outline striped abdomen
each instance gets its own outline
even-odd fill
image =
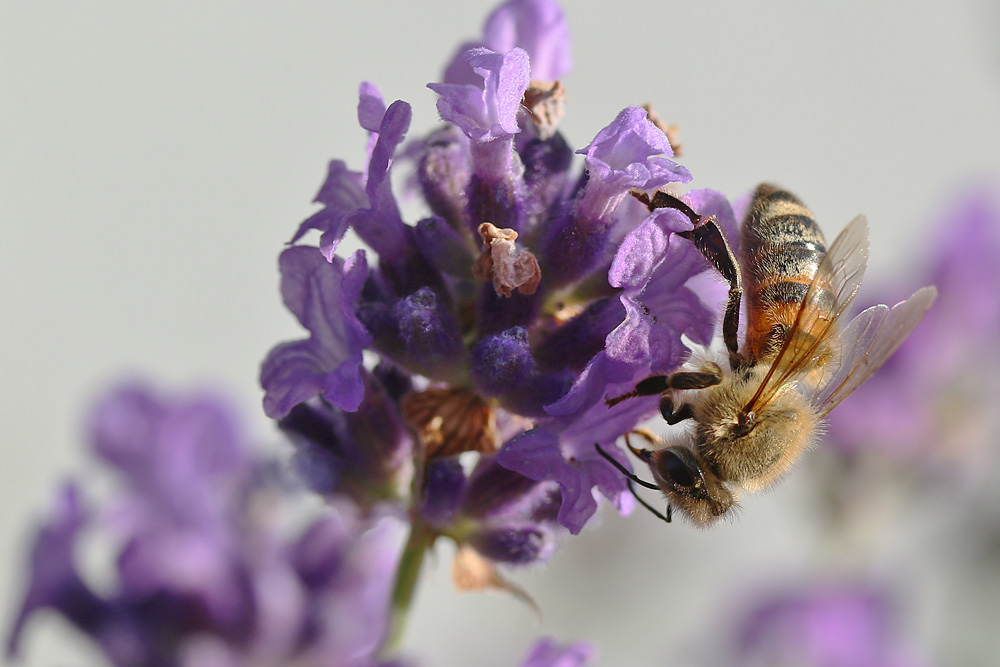
[[[810,211],[794,195],[770,185],[763,184],[757,187],[742,229],[741,263],[744,276],[744,291],[747,315],[746,338],[746,353],[756,360],[765,360],[777,353],[785,339],[792,331],[800,306],[826,252],[826,242]],[[809,337],[809,324],[830,317],[835,307],[835,298],[828,286],[822,288],[814,302],[817,312],[804,314],[805,327],[795,334]]]

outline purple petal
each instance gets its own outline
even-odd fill
[[[473,347],[470,357],[471,374],[478,388],[487,396],[499,398],[506,408],[518,414],[539,416],[544,414],[544,406],[562,396],[570,386],[571,379],[568,373],[541,373],[532,355],[526,330],[520,327],[515,327],[495,335],[485,337]]]
[[[359,87],[358,121],[362,128],[372,133],[381,133],[381,124],[386,111],[386,106],[381,94],[375,85],[369,82],[363,82]]]
[[[520,667],[584,667],[597,657],[597,650],[589,643],[577,642],[559,646],[553,638],[546,637],[537,641],[523,661]]]
[[[503,54],[518,47],[527,52],[531,62],[531,79],[537,81],[555,81],[566,75],[571,68],[570,40],[568,26],[560,6],[550,0],[511,0],[497,7],[488,18],[485,24],[483,41],[472,41],[464,43],[460,46],[446,68],[443,81],[450,84],[469,84],[481,87],[481,81],[476,77],[464,56],[470,50],[483,47]]]
[[[900,667],[916,667],[925,663],[903,645],[892,631],[893,611],[890,601],[882,592],[860,585],[820,587],[816,589],[773,594],[759,601],[743,621],[736,639],[735,658],[741,663],[756,663],[778,654],[800,656],[802,663],[812,665],[846,665]]]
[[[476,74],[468,62],[465,56],[468,51],[488,46],[480,41],[469,41],[459,45],[445,69],[442,80],[443,84],[456,85],[469,85],[482,89],[482,77]]]
[[[404,471],[408,471],[412,461],[412,438],[397,404],[373,375],[365,373],[363,377],[365,382],[364,399],[356,411],[348,412],[322,401],[297,404],[277,425],[290,436],[296,449],[292,466],[312,490],[326,496],[337,494],[349,497],[362,508],[369,508],[379,502],[398,495]]]
[[[671,148],[664,134],[649,121],[644,110],[637,107],[628,107],[612,123],[600,131],[588,147],[577,152],[586,154],[587,179],[582,193],[572,207],[552,222],[546,231],[542,246],[543,272],[550,287],[572,283],[605,266],[610,251],[609,242],[623,233],[615,227],[620,218],[616,211],[632,188],[654,189],[670,182],[690,181],[690,175],[685,168],[662,156],[670,154]],[[675,212],[658,212],[654,217],[677,217]]]
[[[625,319],[625,311],[619,298],[608,297],[593,302],[582,312],[561,326],[535,346],[535,355],[540,366],[547,368],[582,370],[606,347],[606,337]]]
[[[560,485],[562,500],[557,520],[574,534],[578,534],[588,519],[595,513],[597,506],[592,490],[596,489],[616,503],[622,512],[630,511],[633,499],[627,492],[625,478],[597,453],[593,445],[599,438],[590,439],[590,454],[576,442],[571,444],[578,455],[566,458],[561,443],[562,434],[555,428],[543,426],[524,433],[505,445],[497,455],[497,460],[503,466],[536,480],[552,480]]]
[[[412,117],[411,107],[403,101],[395,101],[386,110],[382,118],[377,139],[371,153],[365,188],[370,207],[356,211],[348,215],[347,223],[356,231],[360,238],[382,257],[394,257],[406,252],[410,244],[409,229],[402,219],[391,187],[390,172],[397,149],[404,139]]]
[[[458,127],[471,141],[472,175],[465,187],[468,204],[467,222],[475,232],[481,222],[490,222],[501,228],[520,229],[524,220],[526,195],[523,177],[524,169],[514,148],[514,137],[519,132],[518,117],[521,111],[521,101],[530,78],[527,54],[522,49],[515,49],[502,55],[481,47],[465,53],[469,63],[484,79],[484,85],[432,84],[427,86],[440,95],[437,105],[442,119]]]
[[[497,53],[485,48],[471,51],[468,60],[473,69],[484,78],[484,98],[487,120],[492,123],[490,133],[495,136],[512,135],[519,131],[517,120],[525,90],[530,82],[530,70],[528,56],[524,50],[516,48],[502,54]]]
[[[519,131],[517,120],[521,100],[530,80],[528,56],[523,50],[518,49],[502,54],[483,48],[469,50],[465,56],[467,61],[484,80],[484,87],[452,84],[428,84],[430,88],[440,95],[437,106],[442,119],[457,126],[474,142],[482,143],[500,139],[508,139]]]
[[[338,572],[342,552],[349,548],[352,535],[341,514],[333,513],[323,516],[311,525],[293,546],[290,558],[298,574],[309,588],[320,588],[326,586]]]
[[[261,385],[265,389],[264,406],[266,414],[274,418],[284,417],[293,406],[320,394],[335,405],[346,410],[356,410],[363,396],[363,385],[359,370],[362,362],[361,350],[370,343],[370,338],[354,313],[367,272],[364,254],[361,250],[343,264],[336,258],[329,264],[314,248],[292,247],[281,254],[282,292],[286,305],[310,332],[310,339],[280,345],[272,350],[261,366]]]
[[[623,383],[634,383],[635,377],[644,377],[645,367],[634,369],[626,364],[610,359],[605,351],[601,351],[590,361],[567,392],[558,400],[546,406],[546,413],[556,416],[568,416],[581,414],[601,401],[608,392],[610,387],[618,386]]]
[[[663,132],[649,121],[645,110],[639,107],[628,107],[619,113],[613,122],[601,130],[590,144],[577,152],[584,155],[589,175],[589,180],[579,205],[583,217],[598,219],[606,218],[631,188],[654,190],[671,182],[686,182],[692,179],[687,169],[669,159],[673,154],[669,142]]]
[[[375,85],[369,82],[362,82],[359,87],[358,120],[362,128],[368,131],[368,137],[365,154],[364,173],[368,172],[373,154],[376,148],[381,130],[381,126],[386,110],[385,102]]]
[[[650,276],[659,265],[665,262],[668,249],[671,244],[682,246],[681,255],[685,244],[688,249],[692,249],[690,241],[674,236],[675,232],[692,230],[692,225],[681,212],[671,209],[661,209],[649,217],[624,238],[617,251],[608,276],[609,282],[612,286],[626,289],[638,287],[647,282]],[[695,271],[684,271],[677,276],[690,277]]]
[[[348,226],[348,214],[368,206],[368,199],[363,187],[361,174],[348,170],[345,163],[335,159],[329,165],[327,178],[314,200],[321,203],[325,206],[320,212],[303,222],[295,236],[289,243],[296,243],[309,228],[319,229],[322,233],[320,247],[326,259],[330,262]]]
[[[532,515],[536,504],[545,502],[545,489],[538,481],[515,472],[499,464],[494,457],[483,456],[470,477],[467,491],[462,504],[462,514],[481,520],[488,520]]]
[[[167,589],[174,595],[186,598],[203,610],[212,625],[223,628],[242,628],[251,622],[251,592],[247,587],[231,547],[234,527],[223,523],[196,530],[178,530],[168,524],[157,525],[154,518],[134,533],[130,542],[117,559],[120,595],[133,599],[153,599]]]
[[[372,527],[356,536],[340,560],[340,570],[323,591],[321,605],[316,608],[316,621],[320,627],[320,636],[315,642],[315,664],[365,664],[378,648],[385,635],[390,593],[403,540],[403,526],[401,522],[388,518],[382,518]]]
[[[424,480],[424,493],[423,504],[420,510],[421,516],[433,526],[446,526],[453,521],[458,511],[461,499],[466,489],[466,479],[462,467],[457,458],[434,459],[428,462]]]
[[[152,514],[180,525],[198,525],[212,520],[220,510],[220,497],[246,473],[249,460],[246,443],[231,417],[231,410],[216,398],[206,397],[177,401],[167,401],[142,387],[126,386],[100,402],[93,412],[91,431],[95,451],[124,474],[129,485],[148,501],[126,502],[130,514],[131,530]]]
[[[522,524],[511,523],[495,526],[490,526],[474,535],[469,542],[480,554],[493,561],[514,565],[525,565],[546,560],[552,555],[555,547],[554,535],[548,528],[536,523],[526,523]]]
[[[72,621],[83,622],[85,618],[76,618],[81,614],[89,616],[96,623],[102,604],[84,584],[74,564],[74,552],[78,534],[85,521],[77,489],[71,483],[61,487],[56,506],[48,523],[39,530],[35,538],[30,562],[31,574],[24,600],[11,629],[7,647],[8,655],[16,655],[21,634],[27,621],[37,610],[48,607],[55,608],[70,616]]]
[[[455,125],[445,125],[427,138],[420,156],[417,174],[422,194],[432,212],[446,221],[456,232],[470,226],[465,219],[468,202],[467,188],[472,172],[470,156],[469,140]]]
[[[650,417],[656,410],[656,398],[629,400],[609,408],[603,399],[608,395],[617,395],[631,390],[639,379],[648,375],[648,367],[641,365],[630,366],[612,361],[603,354],[597,355],[567,394],[558,401],[546,407],[546,411],[557,418],[515,438],[503,446],[496,459],[503,466],[535,480],[552,480],[559,484],[562,496],[558,521],[576,534],[597,508],[592,491],[596,490],[613,502],[621,512],[626,513],[631,510],[635,499],[627,492],[626,478],[598,453],[594,444],[598,444],[627,467],[629,462],[614,444],[616,439]]]
[[[512,0],[499,6],[487,19],[484,31],[485,37],[485,46],[495,51],[506,52],[518,47],[526,51],[531,60],[531,79],[538,81],[555,81],[565,76],[571,70],[570,40],[568,24],[558,3],[547,0]]]
[[[652,372],[667,372],[679,365],[688,354],[681,341],[681,335],[686,335],[696,342],[709,343],[717,313],[705,305],[695,292],[685,285],[694,275],[712,269],[690,242],[672,233],[690,228],[690,224],[678,211],[662,209],[648,218],[623,240],[609,273],[609,281],[613,286],[625,288],[620,296],[627,313],[625,320],[607,338],[607,351],[610,358],[626,364],[649,362]]]

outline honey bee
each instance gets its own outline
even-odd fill
[[[597,448],[632,481],[663,492],[669,502],[665,516],[637,496],[638,501],[668,522],[675,508],[700,527],[709,527],[736,506],[738,494],[764,490],[779,481],[816,439],[825,416],[882,365],[923,318],[936,297],[935,287],[925,287],[891,308],[881,304],[867,309],[843,326],[859,288],[868,260],[868,227],[863,215],[851,221],[829,248],[811,212],[793,194],[764,183],[757,188],[742,227],[739,263],[713,217],[701,217],[682,201],[665,193],[632,193],[652,211],[662,208],[678,209],[694,223],[694,229],[679,235],[690,240],[730,285],[721,333],[725,354],[695,345],[690,359],[675,373],[646,378],[630,393],[606,400],[609,406],[635,396],[660,396],[660,411],[668,424],[691,423],[683,436],[663,442],[646,435],[657,447],[651,450],[628,448],[649,466],[656,484],[641,480]],[[740,310],[743,300],[747,319],[742,350],[737,342]]]

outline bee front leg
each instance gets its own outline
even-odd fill
[[[652,198],[642,191],[633,190],[632,194],[652,212],[661,208],[671,208],[679,211],[689,218],[694,228],[689,231],[677,232],[678,235],[693,242],[695,246],[729,284],[729,294],[723,322],[723,338],[729,354],[730,366],[733,371],[742,364],[742,358],[738,352],[738,337],[739,315],[742,292],[740,269],[735,256],[714,216],[702,217],[683,201],[665,192],[657,191]]]
[[[673,397],[670,393],[662,395],[659,405],[660,412],[665,421],[670,425],[674,425],[680,422],[695,417],[690,404],[684,404],[678,409],[674,410],[674,404]]]

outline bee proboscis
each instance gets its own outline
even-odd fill
[[[765,183],[757,187],[742,227],[739,263],[714,218],[702,218],[683,201],[665,193],[633,193],[651,209],[675,208],[690,218],[695,228],[679,235],[690,240],[730,285],[722,329],[725,355],[696,347],[688,361],[674,374],[649,376],[626,395],[608,399],[609,406],[635,396],[660,396],[660,412],[670,425],[690,421],[691,429],[651,450],[628,447],[649,466],[656,484],[646,483],[624,470],[631,480],[662,491],[668,500],[666,521],[676,508],[698,526],[709,527],[736,506],[738,494],[766,489],[783,477],[815,439],[825,416],[878,369],[924,317],[936,297],[935,287],[925,287],[891,308],[884,305],[872,306],[844,325],[868,262],[868,227],[863,215],[852,220],[827,250],[825,240],[811,213],[796,196]],[[747,314],[744,345],[739,347],[738,332],[741,303]]]

